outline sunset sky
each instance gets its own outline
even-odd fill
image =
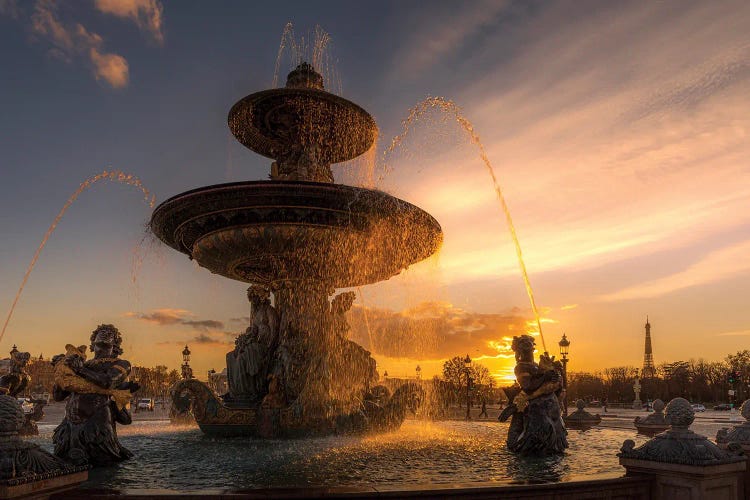
[[[52,220],[81,182],[105,170],[116,169],[138,177],[159,202],[185,190],[228,181],[265,179],[271,162],[236,143],[225,123],[230,106],[245,95],[271,87],[283,27],[291,21],[297,40],[310,40],[318,24],[333,39],[326,53],[327,87],[368,109],[380,126],[374,185],[425,209],[441,223],[445,237],[441,253],[386,282],[362,288],[352,313],[353,338],[374,351],[381,373],[412,377],[417,363],[430,378],[448,357],[469,354],[503,378],[512,366],[508,339],[533,328],[531,312],[507,225],[484,163],[455,119],[435,109],[419,118],[393,153],[384,154],[412,107],[430,95],[455,101],[481,138],[512,214],[543,321],[547,349],[554,354],[563,331],[571,341],[569,371],[642,364],[646,314],[651,320],[655,362],[694,358],[717,360],[750,344],[750,2],[707,2],[500,2],[384,2],[262,3],[241,1],[201,2],[147,0],[31,1],[0,0],[0,234],[0,313],[4,322],[29,263]],[[0,354],[15,345],[36,355],[62,352],[66,343],[83,344],[98,323],[115,323],[124,334],[125,356],[135,364],[179,366],[183,344],[189,343],[197,375],[222,367],[235,335],[245,328],[249,311],[244,284],[216,276],[146,236],[151,210],[136,187],[101,180],[83,193],[67,212],[41,254],[0,345]],[[362,182],[365,161],[333,167],[338,182]],[[294,65],[292,50],[281,52],[280,82]],[[372,331],[362,330],[366,313]]]

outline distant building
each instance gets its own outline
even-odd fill
[[[645,344],[644,361],[641,376],[644,378],[651,378],[656,376],[653,356],[651,334],[651,326],[647,317],[645,327]]]

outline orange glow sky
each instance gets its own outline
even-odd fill
[[[750,270],[750,9],[748,2],[550,2],[535,8],[523,2],[474,2],[456,12],[454,4],[437,2],[430,11],[388,2],[364,16],[352,6],[251,13],[251,6],[223,5],[200,16],[180,4],[154,2],[161,10],[109,11],[101,5],[0,2],[0,63],[16,76],[0,82],[5,138],[0,154],[4,182],[0,186],[0,304],[8,311],[27,265],[51,220],[80,182],[110,165],[138,176],[161,200],[201,185],[266,177],[269,161],[243,149],[228,136],[225,117],[233,101],[270,85],[281,31],[289,19],[301,33],[317,23],[330,32],[343,94],[372,112],[381,130],[376,177],[383,172],[383,153],[411,107],[430,94],[455,100],[481,137],[513,215],[551,354],[564,331],[572,342],[569,371],[642,364],[645,315],[651,319],[655,362],[702,357],[713,361],[750,346],[750,321],[747,317]],[[37,355],[60,353],[65,343],[84,343],[97,323],[114,322],[124,332],[126,356],[136,364],[179,366],[183,344],[190,343],[196,374],[224,367],[224,356],[250,315],[243,285],[215,276],[158,244],[140,243],[150,210],[133,187],[97,184],[72,206],[43,252],[0,346],[4,353],[14,344]],[[530,328],[531,313],[506,224],[484,165],[456,121],[432,111],[415,125],[400,147],[385,159],[390,168],[376,186],[426,209],[441,223],[446,237],[440,254],[386,282],[362,288],[355,309],[383,317],[438,318],[447,325],[441,334],[420,330],[415,345],[375,353],[380,372],[411,377],[418,363],[425,378],[439,373],[444,358],[469,353],[502,379],[510,373],[509,338]],[[338,180],[351,183],[362,177],[361,163],[333,168]],[[369,348],[359,324],[355,338]]]

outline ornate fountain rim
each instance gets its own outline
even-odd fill
[[[419,207],[382,191],[338,184],[304,181],[273,181],[236,182],[209,186],[184,192],[165,201],[154,210],[150,224],[152,231],[167,245],[197,260],[201,266],[221,275],[240,281],[268,284],[287,282],[289,278],[282,272],[265,276],[263,263],[278,256],[285,259],[278,244],[273,244],[275,232],[286,231],[328,253],[327,238],[332,242],[349,242],[341,247],[338,263],[348,259],[349,266],[326,267],[319,279],[311,275],[304,278],[329,282],[336,287],[358,286],[387,279],[436,252],[443,240],[442,230],[436,219]],[[381,245],[384,253],[379,260],[364,251],[372,244]],[[357,265],[365,257],[383,267]],[[220,262],[216,258],[219,254],[227,257]],[[237,245],[229,244],[230,240],[238,241]],[[351,239],[342,239],[345,232]],[[389,237],[382,236],[386,228]],[[259,234],[272,230],[264,237]]]
[[[273,137],[273,125],[269,120],[269,115],[297,99],[302,99],[317,103],[325,116],[319,121],[332,124],[331,129],[347,131],[337,137],[337,147],[328,148],[330,163],[338,163],[358,157],[369,150],[377,137],[378,129],[376,122],[366,110],[355,103],[330,92],[313,88],[275,88],[249,94],[234,104],[228,114],[228,125],[233,134],[239,142],[253,151],[268,158],[276,159],[288,146],[280,140]],[[347,123],[347,118],[354,118],[360,122],[361,127],[351,127],[352,123]],[[265,111],[262,116],[258,116],[258,109]]]

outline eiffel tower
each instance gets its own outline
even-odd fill
[[[642,372],[641,376],[644,378],[651,378],[655,376],[655,370],[652,351],[651,332],[651,327],[647,315],[647,320],[645,326],[645,347],[644,360]]]

